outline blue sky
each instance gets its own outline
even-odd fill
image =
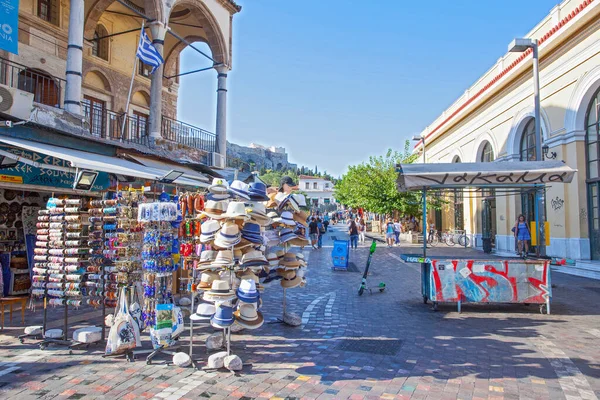
[[[438,0],[415,2],[391,0],[352,1],[344,0],[238,0],[244,9],[234,17],[233,68],[228,78],[228,140],[243,146],[253,142],[265,145],[285,146],[291,161],[337,175],[342,174],[348,165],[364,161],[370,156],[384,153],[387,148],[403,149],[405,140],[427,126],[505,53],[509,42],[515,37],[523,36],[557,4],[557,0],[448,1]],[[178,119],[214,132],[216,90],[216,72],[210,71],[181,78]],[[188,48],[182,54],[181,72],[211,65],[209,61]]]

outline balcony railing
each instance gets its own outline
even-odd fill
[[[197,127],[163,116],[161,133],[163,138],[181,144],[208,152],[217,152],[216,136],[215,134]]]
[[[62,91],[66,81],[63,79],[52,76],[43,72],[0,57],[0,83],[10,87],[16,88],[33,94],[35,102],[55,107],[62,108]]]
[[[105,104],[83,100],[82,105],[82,110],[89,123],[90,134],[98,138],[133,143],[145,146],[152,147],[155,141],[149,140],[149,125],[147,116],[136,114],[126,116],[122,113],[118,113],[105,108]],[[0,83],[14,88],[33,93],[35,102],[55,107],[62,108],[62,92],[67,82],[63,79],[51,76],[43,72],[0,57]],[[215,134],[197,127],[163,116],[161,126],[161,138],[210,153],[218,151]]]

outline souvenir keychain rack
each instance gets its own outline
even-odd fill
[[[138,221],[145,222],[142,258],[143,258],[144,302],[142,315],[147,324],[152,327],[155,322],[155,312],[157,304],[173,304],[172,286],[173,273],[176,269],[172,256],[172,250],[173,242],[177,235],[171,223],[175,219],[167,215],[163,215],[165,209],[169,207],[162,208],[161,204],[167,203],[174,204],[169,202],[159,203],[155,202],[146,204],[138,210]],[[147,354],[146,363],[151,364],[153,358],[159,354],[173,355],[181,347],[176,338],[171,338],[175,343],[167,347],[163,345],[152,350],[134,350],[132,355]]]

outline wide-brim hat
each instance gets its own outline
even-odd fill
[[[215,306],[212,304],[202,303],[198,305],[196,312],[189,317],[193,321],[201,321],[210,320],[211,318],[215,313]]]
[[[273,218],[273,221],[276,222],[286,225],[291,226],[296,226],[296,222],[294,218],[293,213],[289,211],[283,211],[278,218]]]
[[[249,220],[250,218],[246,211],[245,203],[241,202],[235,202],[229,202],[227,207],[227,211],[221,215],[222,218],[235,219]]]
[[[278,268],[276,271],[278,276],[281,276],[282,278],[289,279],[293,279],[296,275],[296,271],[294,270],[288,270],[284,268]]]
[[[200,217],[206,216],[210,218],[216,219],[220,219],[222,214],[225,212],[226,207],[226,203],[221,200],[215,200],[207,199],[204,210],[200,213]]]
[[[241,236],[238,225],[232,222],[226,222],[222,227],[220,231],[216,235],[214,241],[214,245],[221,248],[229,248],[238,244],[241,240]]]
[[[235,317],[236,323],[247,329],[256,329],[263,325],[264,321],[264,318],[261,312],[257,311],[253,305],[252,308],[254,311],[253,313],[247,312],[251,309],[245,307],[242,309],[238,308],[238,310],[234,311],[233,314]],[[254,319],[247,319],[251,315]]]
[[[266,201],[265,206],[268,210],[269,209],[277,208],[277,206],[278,204],[276,199],[277,193],[278,192],[268,193],[268,201]]]
[[[296,237],[290,240],[289,241],[288,243],[294,246],[303,247],[304,247],[310,244],[310,241],[304,237],[296,236]]]
[[[286,278],[281,279],[280,283],[283,288],[294,288],[298,286],[302,283],[302,278],[296,275],[295,275],[293,279],[284,279]]]
[[[200,290],[206,291],[211,289],[212,285],[215,280],[219,280],[219,274],[215,272],[209,271],[204,271],[201,276],[201,280],[197,287]]]
[[[286,230],[282,230],[280,233],[280,237],[279,238],[281,243],[286,243],[292,240],[297,238],[297,235],[295,234],[290,230],[286,232],[283,232]]]
[[[218,255],[218,252],[214,250],[205,250],[200,253],[200,258],[198,261],[198,265],[206,265],[211,263],[215,260],[217,255]]]
[[[284,256],[282,260],[280,260],[280,265],[286,267],[298,267],[300,266],[300,262],[297,257],[295,253],[291,253],[287,252]]]
[[[246,200],[250,200],[250,197],[248,193],[248,185],[245,183],[239,180],[234,180],[229,187],[229,193],[242,198]]]
[[[228,192],[226,192],[222,194],[209,193],[205,196],[207,200],[218,201],[216,202],[220,201],[227,200],[232,198],[231,194]]]
[[[293,219],[298,223],[304,226],[304,227],[308,227],[308,223],[307,221],[308,215],[303,211],[298,211],[293,214]]]
[[[248,193],[250,197],[253,201],[265,201],[269,200],[269,198],[267,194],[266,186],[264,183],[260,182],[253,182],[249,184]]]

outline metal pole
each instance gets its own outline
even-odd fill
[[[427,254],[426,248],[427,250],[427,223],[426,194],[427,190],[423,188],[422,197],[423,221],[423,258],[427,257],[426,252]]]
[[[536,148],[536,161],[543,161],[542,148],[542,136],[541,127],[540,108],[541,110],[540,101],[539,76],[539,66],[538,47],[537,40],[533,38],[532,52],[533,50],[533,74],[534,96],[534,112],[535,126]],[[535,218],[537,234],[537,241],[536,252],[538,256],[545,256],[544,224],[542,220],[542,210],[543,204],[542,200],[543,192],[540,192],[536,187],[536,197]]]

